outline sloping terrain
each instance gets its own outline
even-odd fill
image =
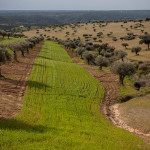
[[[124,129],[130,132],[135,134],[141,138],[146,142],[150,144],[149,123],[150,125],[149,116],[150,112],[149,105],[150,99],[149,95],[138,97],[130,100],[125,103],[119,104],[118,101],[119,94],[120,88],[117,84],[119,80],[117,76],[113,74],[108,70],[103,71],[99,71],[97,66],[89,65],[86,64],[81,62],[81,60],[77,57],[75,53],[70,50],[66,49],[69,55],[76,64],[80,65],[84,68],[98,81],[102,84],[105,89],[105,94],[100,110],[106,119],[110,121],[116,126],[122,129]]]
[[[128,54],[127,58],[131,60],[142,61],[149,61],[150,53],[150,52],[147,48],[147,45],[143,44],[144,45],[140,45],[139,42],[140,41],[139,36],[145,34],[140,31],[143,30],[143,32],[150,32],[150,22],[142,22],[142,26],[137,28],[133,28],[140,24],[137,22],[131,22],[125,23],[121,22],[115,23],[111,23],[105,24],[107,23],[90,23],[84,24],[86,23],[81,23],[76,25],[72,24],[66,25],[63,27],[48,27],[44,29],[39,29],[39,33],[38,34],[36,30],[27,31],[23,33],[27,36],[31,37],[35,35],[39,35],[42,34],[46,36],[44,37],[50,36],[50,39],[54,37],[63,40],[67,40],[69,37],[72,41],[75,37],[77,40],[78,36],[84,44],[85,43],[87,42],[84,40],[88,40],[82,35],[86,34],[91,35],[88,39],[89,41],[95,43],[93,44],[98,44],[107,43],[111,46],[113,46],[118,50],[123,50]],[[136,35],[136,38],[132,40],[122,40],[119,38],[126,36],[127,36],[128,33],[132,33]],[[136,54],[131,52],[131,48],[134,46],[139,46],[143,49],[139,52],[139,55],[134,55]],[[122,46],[122,43],[128,43],[129,46],[126,48]],[[99,37],[96,35],[100,32],[104,33]],[[113,41],[112,39],[113,37],[117,37],[117,41]],[[96,42],[92,39],[96,37]],[[111,32],[113,33],[109,36],[106,34],[110,34]],[[101,39],[102,43],[98,41]],[[94,51],[94,53],[99,53],[96,51]],[[65,33],[69,32],[69,34],[68,35]]]
[[[28,81],[24,99],[23,97],[24,104],[23,108],[17,117],[13,119],[0,122],[0,149],[5,150],[10,149],[14,150],[21,149],[23,150],[28,149],[58,149],[63,150],[76,149],[97,149],[108,149],[113,150],[128,149],[132,150],[141,149],[149,149],[149,146],[135,136],[114,126],[104,118],[100,112],[100,105],[102,102],[104,95],[104,90],[103,86],[90,75],[86,70],[74,63],[72,61],[65,50],[55,43],[46,41],[38,57],[35,62],[33,69]]]

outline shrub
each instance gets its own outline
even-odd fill
[[[102,49],[106,50],[108,46],[108,43],[105,43],[101,45],[101,49]]]
[[[92,51],[93,50],[93,46],[88,45],[87,47],[86,45],[86,50],[88,51]]]
[[[114,53],[106,52],[105,52],[104,56],[108,58],[112,56],[113,54]]]
[[[97,37],[94,37],[93,40],[96,41],[97,39]]]
[[[107,49],[106,47],[105,51],[110,53],[114,52],[115,48],[116,47],[111,46],[107,46]]]
[[[123,42],[124,38],[124,37],[120,37],[120,38]]]
[[[145,81],[139,80],[140,81],[136,81],[134,84],[135,88],[139,91],[141,87],[144,87],[145,85]]]
[[[97,49],[101,46],[98,44],[94,44],[93,47],[94,45],[94,49]]]
[[[140,70],[146,71],[148,67],[146,63],[142,63],[144,64],[140,64],[138,68]]]
[[[115,37],[112,38],[113,41],[117,41],[117,38]]]

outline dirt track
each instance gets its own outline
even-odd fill
[[[20,111],[22,107],[23,103],[22,98],[24,95],[24,94],[26,87],[26,83],[30,74],[31,73],[35,58],[37,57],[43,44],[43,42],[39,43],[41,44],[38,44],[31,50],[29,55],[25,54],[25,57],[21,57],[20,52],[17,53],[19,62],[13,62],[15,61],[6,64],[1,67],[2,68],[2,72],[5,77],[0,79],[0,119],[9,119],[15,117]]]

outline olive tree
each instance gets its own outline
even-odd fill
[[[145,44],[149,47],[147,48],[150,49],[150,34],[146,33],[148,34],[143,35],[145,36],[140,36],[140,40],[141,39],[139,43],[140,44]]]
[[[16,60],[18,63],[17,55],[16,51],[20,50],[20,48],[19,41],[14,41],[16,42],[8,43],[7,47],[8,45],[8,49],[9,48],[13,51],[14,55],[15,62]],[[23,55],[24,55],[23,51],[22,54]]]
[[[5,63],[7,62],[5,61],[10,61],[11,60],[11,56],[6,49],[0,47],[0,77],[2,77],[1,69],[1,65]]]
[[[4,38],[7,34],[4,30],[0,30],[0,35],[4,36],[3,37],[3,40]]]
[[[6,34],[9,40],[10,35],[11,37],[11,32],[7,32]]]
[[[81,47],[80,46],[77,50],[77,54],[81,56],[81,59],[83,59],[83,56],[82,56],[85,51],[85,48]]]
[[[44,39],[44,37],[42,36],[38,36],[40,37],[32,37],[25,40],[28,42],[34,43],[32,44],[34,45],[38,43]]]
[[[93,54],[92,54],[87,51],[86,51],[83,53],[83,57],[85,61],[89,64],[91,63],[89,62],[94,62],[94,58]]]
[[[128,43],[122,43],[122,46],[126,48],[126,50],[128,45],[129,47]]]
[[[99,56],[102,50],[102,47],[100,45],[99,48],[97,49]]]
[[[115,74],[119,75],[120,83],[123,84],[124,83],[124,79],[126,76],[130,76],[134,74],[136,71],[136,65],[133,63],[129,61],[115,61],[113,65],[111,67],[111,71]]]
[[[124,60],[124,59],[127,55],[127,53],[125,51],[121,50],[117,50],[116,49],[115,54],[120,60],[121,58],[123,62]]]
[[[95,63],[99,66],[99,67],[101,71],[103,66],[106,67],[108,66],[109,62],[107,58],[100,55],[96,57]]]
[[[29,53],[29,48],[33,48],[33,43],[32,43],[28,41],[21,41],[20,44],[21,47],[20,47],[23,51],[26,50],[27,52],[28,55]]]
[[[137,56],[138,55],[140,55],[137,53],[141,51],[141,47],[137,46],[135,46],[131,48],[131,52],[135,52]]]

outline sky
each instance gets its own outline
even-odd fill
[[[150,0],[0,0],[0,10],[150,10]]]

